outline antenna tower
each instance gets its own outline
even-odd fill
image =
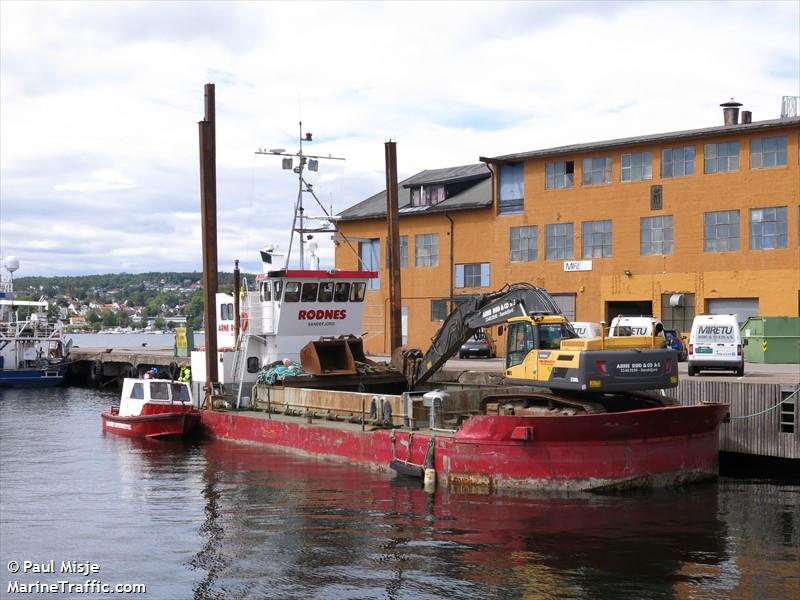
[[[295,205],[291,236],[286,258],[286,263],[284,268],[288,268],[295,232],[299,237],[299,252],[301,269],[305,269],[305,235],[309,233],[331,232],[329,225],[318,227],[307,227],[306,222],[309,218],[316,221],[317,217],[304,217],[303,194],[307,193],[311,195],[324,214],[326,218],[331,219],[331,214],[326,210],[313,191],[313,185],[308,183],[304,178],[304,171],[307,169],[313,172],[318,171],[318,160],[346,160],[340,157],[309,155],[303,152],[303,142],[312,143],[312,133],[303,131],[302,121],[299,121],[299,150],[295,153],[288,153],[282,148],[269,149],[259,148],[254,154],[272,155],[284,157],[282,162],[283,170],[291,170],[298,175],[298,193]],[[298,156],[299,164],[295,167],[292,160]]]

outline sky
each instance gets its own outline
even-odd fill
[[[218,250],[220,270],[231,271],[236,258],[245,272],[261,271],[258,250],[270,242],[287,251],[298,186],[296,175],[282,169],[279,157],[255,154],[259,148],[298,150],[299,121],[314,139],[305,152],[347,159],[321,161],[318,173],[305,173],[321,203],[335,214],[384,189],[385,182],[384,142],[396,141],[400,180],[423,170],[473,164],[485,157],[616,138],[722,125],[721,103],[734,96],[757,121],[780,117],[781,96],[800,96],[800,2],[323,2],[41,2],[0,0],[0,257],[17,256],[21,266],[15,277],[202,270],[198,122],[204,118],[204,84],[214,82],[216,99]],[[333,244],[325,235],[317,237],[322,268],[333,267]],[[306,214],[322,214],[306,194]]]

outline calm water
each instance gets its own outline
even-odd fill
[[[300,458],[264,449],[219,442],[190,444],[136,441],[102,433],[99,413],[116,399],[116,393],[70,388],[34,391],[0,390],[0,598],[20,596],[7,594],[9,579],[25,582],[85,581],[85,575],[9,574],[8,561],[73,561],[98,563],[101,572],[90,577],[109,584],[144,583],[147,594],[121,596],[153,599],[266,598],[800,598],[800,487],[753,480],[722,479],[719,484],[630,496],[507,497],[423,492],[416,484],[404,484],[387,475],[342,464]]]

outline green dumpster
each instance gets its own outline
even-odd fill
[[[749,317],[741,327],[742,338],[748,341],[745,347],[745,358],[747,362],[782,364],[800,363],[800,317],[787,317],[783,316],[769,317]]]

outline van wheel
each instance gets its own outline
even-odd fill
[[[736,368],[736,375],[739,377],[743,377],[744,375],[744,368],[743,366]]]
[[[696,375],[697,373],[696,367],[690,366],[688,366],[687,371],[689,376],[691,377]]]

